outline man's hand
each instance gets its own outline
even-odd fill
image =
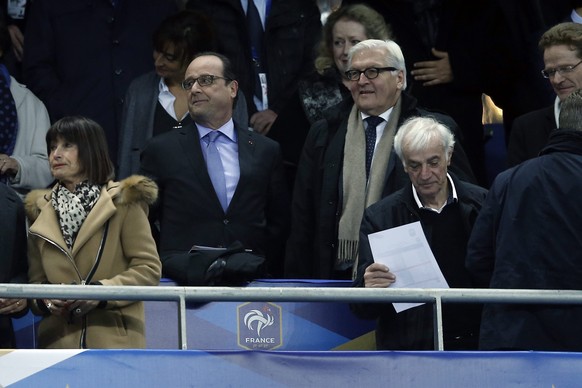
[[[448,83],[452,82],[454,78],[449,59],[449,54],[443,51],[439,51],[433,48],[432,51],[433,55],[439,59],[432,61],[423,61],[414,63],[414,69],[411,73],[416,81],[423,81],[423,86],[431,86]]]
[[[383,264],[378,263],[374,263],[366,268],[363,278],[364,278],[364,286],[367,288],[386,288],[395,282],[396,278],[394,274],[390,272],[388,267]]]
[[[14,159],[5,154],[0,154],[0,175],[4,175],[15,176],[18,172],[20,167],[17,161]]]
[[[263,111],[258,112],[252,115],[250,119],[250,124],[253,130],[261,134],[266,135],[270,131],[271,127],[276,119],[277,115],[273,110],[268,109]]]

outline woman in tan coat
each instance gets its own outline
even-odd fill
[[[29,232],[29,279],[30,283],[114,285],[158,285],[161,273],[161,266],[147,217],[148,206],[157,198],[157,188],[154,182],[142,176],[132,176],[120,182],[112,181],[113,167],[108,155],[103,129],[94,121],[81,117],[66,117],[53,124],[46,136],[51,171],[57,182],[51,190],[37,190],[30,193],[25,202],[27,215],[31,224]],[[31,303],[32,312],[43,316],[38,332],[38,346],[43,348],[145,348],[145,330],[143,302],[123,301],[37,299]]]

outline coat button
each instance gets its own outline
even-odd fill
[[[224,219],[223,222],[225,225],[229,224],[229,220],[228,219]]]

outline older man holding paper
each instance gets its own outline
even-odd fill
[[[419,222],[438,266],[442,275],[450,287],[462,288],[473,287],[473,282],[464,266],[467,243],[474,223],[487,194],[485,189],[456,179],[448,170],[454,146],[454,137],[448,128],[431,117],[416,117],[410,119],[401,126],[394,139],[394,149],[412,183],[369,207],[365,212],[360,231],[360,249],[355,286],[373,288],[398,287],[399,271],[374,260],[380,254],[373,251],[370,245],[369,235],[384,230]],[[395,350],[434,350],[433,308],[429,305],[417,306],[398,313],[391,304],[357,304],[352,306],[355,313],[362,318],[377,319],[376,336],[376,349]],[[444,306],[444,344],[446,350],[469,350],[477,348],[481,306],[461,304],[449,304]],[[385,240],[382,245],[397,244]]]

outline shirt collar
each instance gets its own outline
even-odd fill
[[[571,18],[572,22],[578,23],[582,23],[582,16],[577,13],[575,9],[573,9],[571,13]]]
[[[236,138],[233,120],[231,119],[222,126],[216,130],[220,131],[224,135],[230,139],[231,141],[236,142]],[[210,132],[214,130],[197,123],[195,124],[198,130],[200,140]]]
[[[387,110],[379,115],[378,116],[385,120],[383,121],[386,122],[387,122],[392,112],[393,108],[394,107],[392,107]],[[361,113],[362,121],[366,121],[364,120],[371,116],[372,115],[367,114],[363,112],[359,112]]]
[[[419,209],[424,209],[432,211],[439,213],[448,205],[453,203],[458,202],[458,196],[456,190],[456,188],[450,175],[447,172],[447,180],[449,185],[448,196],[447,200],[443,206],[439,209],[435,209],[424,206],[420,200],[414,185],[412,185],[413,196],[416,203]]]
[[[556,128],[560,128],[559,121],[560,112],[561,108],[561,99],[560,101],[559,97],[556,97],[554,104],[554,115],[556,124]]]

